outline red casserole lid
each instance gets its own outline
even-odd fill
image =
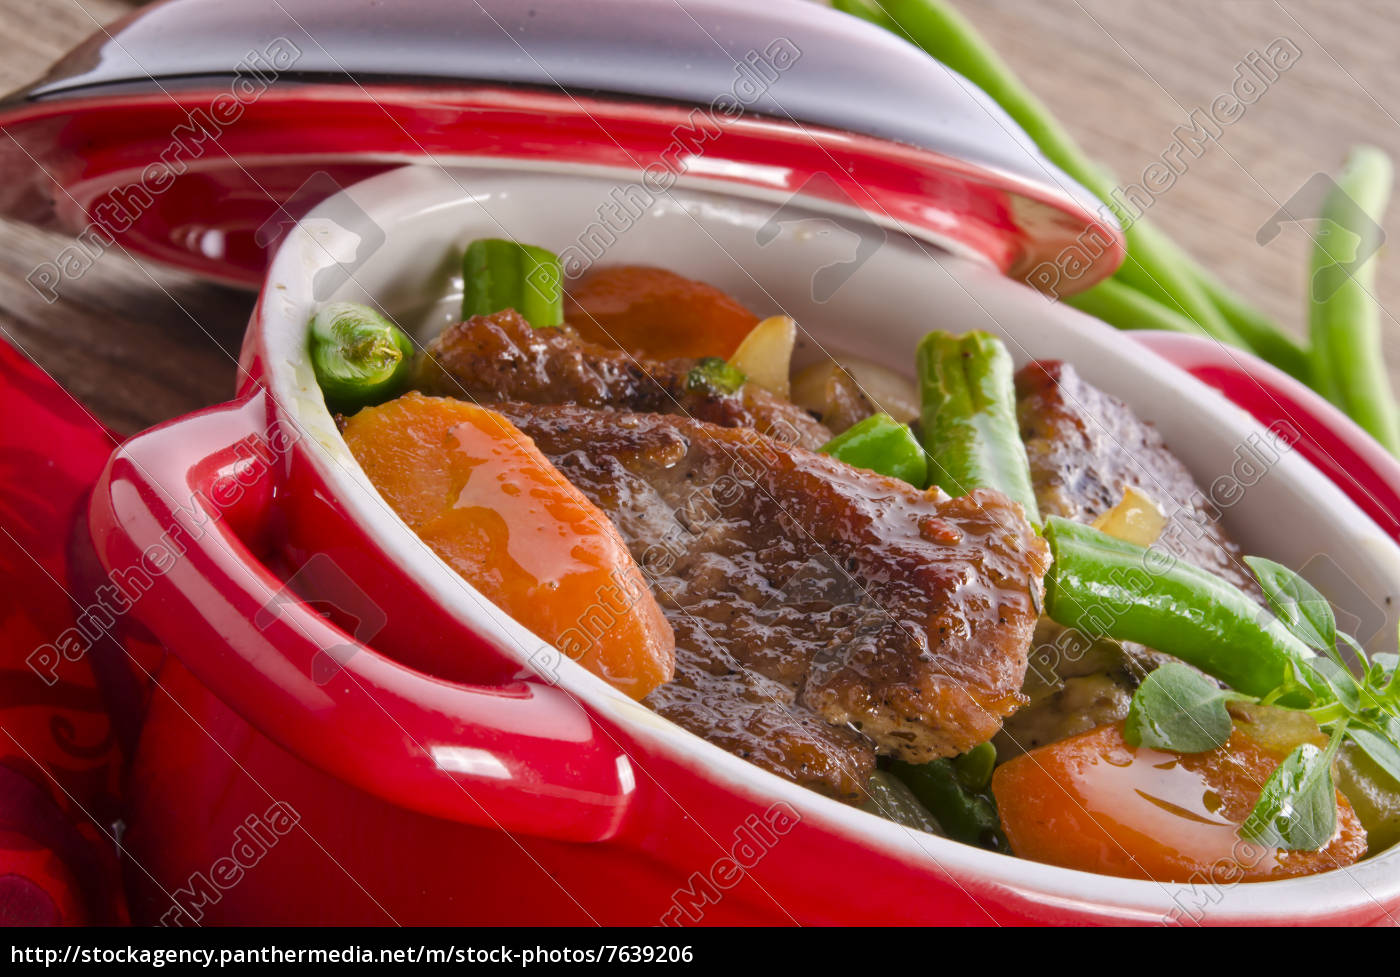
[[[989,261],[1013,278],[1077,244],[1088,268],[1073,286],[1084,289],[1112,272],[1122,258],[1121,231],[1102,206],[1042,156],[1009,117],[969,82],[897,38],[854,18],[798,0],[662,2],[651,0],[487,0],[461,5],[441,0],[386,4],[368,0],[166,0],[100,32],[62,59],[44,79],[0,102],[0,212],[77,235],[90,252],[116,243],[132,252],[221,281],[256,286],[283,229],[339,187],[407,161],[556,169],[585,167],[662,192],[674,184],[784,201],[799,195],[806,206],[865,219]],[[57,264],[35,274],[56,276],[72,273]]]

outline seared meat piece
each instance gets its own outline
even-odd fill
[[[641,358],[581,340],[569,327],[535,329],[512,309],[489,316],[478,316],[447,328],[430,346],[417,386],[426,392],[473,399],[485,403],[507,400],[538,404],[567,404],[651,413],[682,414],[727,427],[751,427],[784,443],[815,449],[831,439],[831,432],[801,408],[749,382],[731,394],[689,380],[695,361],[682,359],[662,361]]]
[[[1030,363],[1016,374],[1019,422],[1029,457],[1033,485],[1042,514],[1089,522],[1118,503],[1130,484],[1152,498],[1169,518],[1159,544],[1166,552],[1219,575],[1251,593],[1260,593],[1241,559],[1240,549],[1226,534],[1215,511],[1185,466],[1172,454],[1154,427],[1140,420],[1127,405],[1085,382],[1072,366],[1055,360]]]
[[[712,647],[703,652],[688,649],[678,653],[675,678],[642,701],[663,716],[721,748],[763,768],[816,791],[853,804],[865,799],[865,786],[874,770],[876,749],[870,740],[851,727],[832,725],[797,700],[793,689],[748,667]],[[705,620],[694,620],[686,630],[690,641],[706,647]],[[684,616],[684,612],[656,590],[663,611],[672,622]]]
[[[954,500],[755,434],[678,417],[502,403],[496,408],[521,428],[570,480],[612,519],[643,569],[676,635],[676,679],[645,700],[664,716],[769,769],[834,796],[854,800],[870,771],[875,750],[918,762],[965,751],[991,737],[1018,704],[1048,556],[1047,548],[1007,497],[984,489]]]

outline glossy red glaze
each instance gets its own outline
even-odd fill
[[[1075,291],[1105,278],[1122,259],[1122,233],[1055,191],[944,155],[872,137],[767,119],[738,118],[713,131],[695,131],[690,107],[505,88],[279,84],[239,107],[232,120],[210,115],[211,106],[228,104],[227,88],[195,87],[17,105],[0,117],[13,146],[11,199],[11,212],[38,221],[51,205],[58,224],[76,234],[95,221],[131,251],[214,278],[242,285],[258,285],[270,253],[254,235],[289,199],[288,225],[321,199],[295,195],[309,174],[322,170],[344,186],[412,159],[444,164],[466,159],[599,166],[626,173],[696,181],[769,193],[776,204],[794,192],[963,246],[1015,278],[1085,240],[1095,241],[1090,269],[1076,279]],[[42,179],[27,186],[36,162]],[[168,170],[153,161],[177,163]]]

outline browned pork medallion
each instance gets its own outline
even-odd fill
[[[841,797],[859,796],[878,750],[915,762],[961,753],[988,739],[1017,706],[1048,550],[1015,506],[999,492],[983,490],[952,500],[741,429],[730,429],[678,417],[506,404],[496,407],[526,433],[571,482],[612,518],[648,577],[677,638],[677,675],[647,699],[662,714],[754,762]]]

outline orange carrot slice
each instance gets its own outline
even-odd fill
[[[1033,750],[998,767],[991,783],[1007,839],[1017,856],[1074,869],[1161,882],[1227,883],[1273,879],[1311,874],[1351,864],[1367,853],[1366,835],[1350,804],[1338,793],[1337,831],[1319,851],[1284,851],[1244,842],[1237,833],[1279,760],[1238,731],[1218,750],[1183,756],[1127,744],[1120,724],[1101,727]]]
[[[564,312],[566,321],[586,340],[655,359],[716,357],[729,358],[759,319],[723,291],[664,269],[642,266],[610,266],[591,271],[567,291]]]
[[[626,546],[609,519],[563,477],[525,435],[499,414],[463,401],[414,394],[357,413],[346,423],[344,438],[367,475],[399,516],[444,560],[503,611],[626,694],[638,700],[673,676],[675,637]]]

